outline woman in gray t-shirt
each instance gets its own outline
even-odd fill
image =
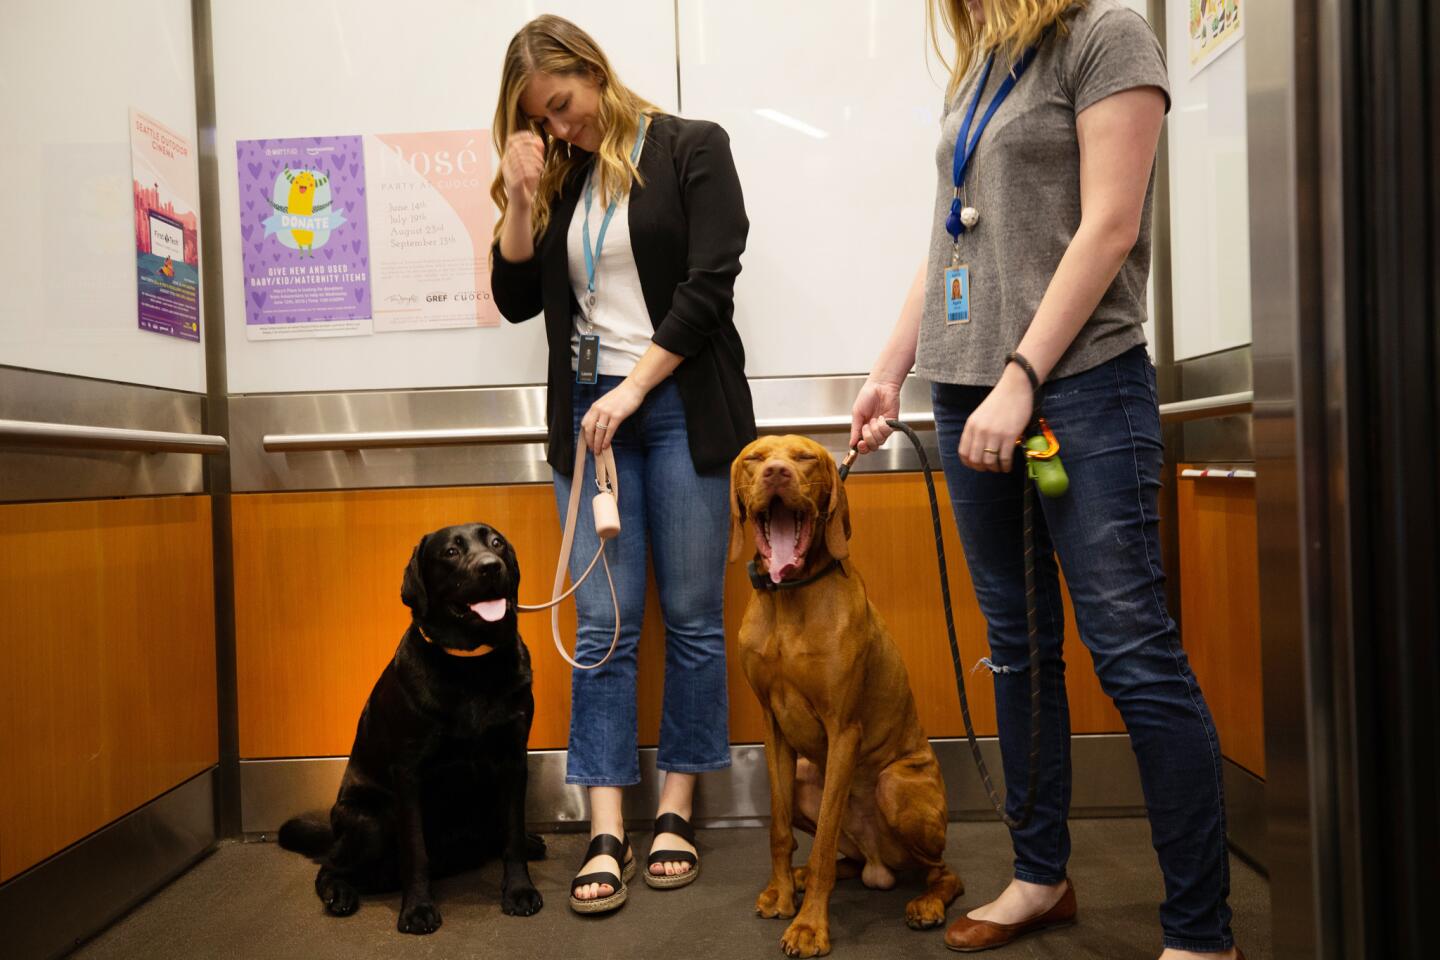
[[[965,951],[998,946],[1024,933],[1076,920],[1076,899],[1067,877],[1070,737],[1062,655],[1063,611],[1056,559],[1063,565],[1080,632],[1104,689],[1122,714],[1137,756],[1166,894],[1160,913],[1167,959],[1237,955],[1231,935],[1222,776],[1216,730],[1166,607],[1159,548],[1157,495],[1163,456],[1153,368],[1143,346],[1154,158],[1169,95],[1163,53],[1147,22],[1116,0],[932,0],[931,21],[947,28],[958,51],[935,160],[939,177],[928,262],[916,276],[899,318],[853,408],[852,445],[863,453],[878,448],[890,433],[884,419],[897,417],[899,389],[911,368],[929,381],[949,493],[978,600],[987,621],[1009,812],[1020,817],[1029,762],[1030,693],[1023,520],[1024,465],[1014,442],[1041,413],[1058,437],[1071,488],[1057,499],[1040,497],[1034,525],[1042,675],[1041,750],[1034,816],[1013,833],[1015,878],[997,899],[953,922],[946,944]]]

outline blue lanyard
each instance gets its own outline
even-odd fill
[[[1020,59],[1003,82],[980,121],[972,140],[970,132],[980,98],[987,84],[994,62],[994,53],[989,56],[983,69],[957,138],[952,168],[955,193],[946,222],[946,230],[957,242],[960,235],[966,229],[960,218],[960,189],[964,182],[970,162],[987,125],[1030,64],[1038,49],[1032,46]]]
[[[596,267],[611,219],[617,208],[619,197],[618,193],[612,197],[607,209],[592,253],[589,219],[594,188],[594,169],[592,175],[587,183],[584,198],[585,218],[583,228],[583,238],[585,265],[587,273],[587,287],[593,307],[593,297],[596,287]],[[632,166],[636,163],[642,147],[647,123],[643,114],[640,119],[635,143],[630,156]]]

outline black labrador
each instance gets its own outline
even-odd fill
[[[351,754],[328,824],[295,817],[281,828],[278,839],[282,847],[311,856],[321,865],[314,886],[328,913],[344,917],[356,912],[360,893],[402,889],[398,929],[404,933],[431,934],[443,922],[430,892],[430,879],[471,869],[497,854],[503,858],[502,911],[526,917],[540,910],[543,902],[529,875],[527,860],[544,857],[544,841],[524,831],[528,738],[534,711],[529,652],[518,634],[516,609],[520,571],[513,549],[498,531],[482,523],[447,527],[424,536],[414,550],[403,578],[401,599],[412,610],[412,622],[372,690],[361,714]]]

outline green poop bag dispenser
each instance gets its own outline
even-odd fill
[[[1069,480],[1059,456],[1060,444],[1045,419],[1041,417],[1038,421],[1041,433],[1030,437],[1021,444],[1025,452],[1028,474],[1042,495],[1052,498],[1060,497],[1068,490]]]

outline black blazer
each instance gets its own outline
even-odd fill
[[[633,185],[628,211],[631,241],[644,300],[655,329],[653,342],[685,358],[673,373],[685,411],[690,452],[696,471],[709,472],[726,466],[756,434],[750,390],[744,372],[744,350],[733,320],[733,289],[749,227],[726,132],[714,123],[662,115],[650,119],[638,167],[645,185]],[[509,322],[522,322],[544,311],[549,349],[547,388],[548,463],[568,475],[574,466],[571,349],[574,316],[578,309],[568,274],[567,234],[590,164],[579,166],[552,203],[550,220],[531,260],[517,263],[506,261],[494,244],[491,283],[496,306]]]

